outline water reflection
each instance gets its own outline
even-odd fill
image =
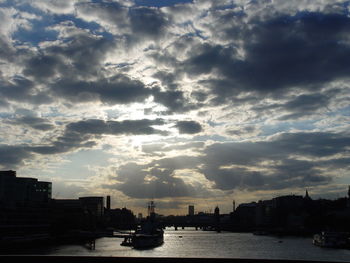
[[[96,240],[96,249],[92,250],[85,246],[75,245],[71,245],[59,246],[40,251],[27,251],[28,254],[38,254],[59,255],[92,256],[112,256],[139,257],[188,257],[227,258],[255,258],[278,259],[294,259],[334,261],[350,261],[350,250],[342,249],[326,249],[314,246],[312,242],[311,238],[287,237],[282,238],[267,236],[257,236],[250,233],[239,233],[223,232],[219,233],[210,231],[197,231],[194,229],[188,229],[175,231],[172,227],[165,230],[164,245],[150,249],[144,250],[138,250],[120,245],[123,240],[122,238],[101,238]]]

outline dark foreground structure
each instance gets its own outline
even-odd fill
[[[55,263],[203,263],[201,262],[210,263],[218,262],[221,263],[274,263],[280,262],[291,263],[314,263],[319,261],[291,260],[283,260],[261,259],[242,259],[234,258],[230,259],[222,258],[223,259],[215,258],[171,258],[149,257],[95,257],[61,256],[0,256],[0,262],[5,263],[11,262],[42,263],[48,263],[46,262]],[[332,262],[326,261],[321,261],[324,263],[330,263]]]

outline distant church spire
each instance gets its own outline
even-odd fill
[[[305,195],[304,199],[308,200],[312,200],[311,199],[308,193],[308,190],[306,189]]]

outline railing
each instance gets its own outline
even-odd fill
[[[287,260],[265,259],[243,259],[235,258],[231,259],[221,258],[223,259],[217,258],[172,258],[150,257],[105,257],[69,256],[43,256],[21,255],[0,255],[0,263],[12,263],[16,262],[29,263],[73,263],[204,263],[212,263],[216,262],[223,263],[276,263],[280,262],[291,263],[315,263],[321,261],[294,260]],[[322,261],[322,263],[330,263],[332,262],[326,261]]]

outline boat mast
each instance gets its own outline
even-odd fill
[[[155,206],[154,201],[150,201],[148,204],[148,216],[150,216],[155,213]]]

